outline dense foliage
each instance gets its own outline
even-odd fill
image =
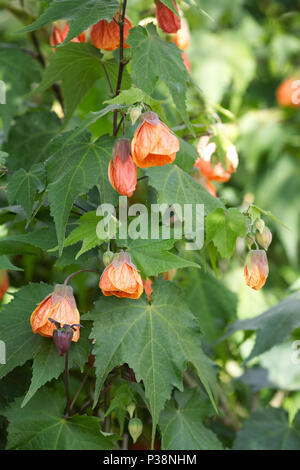
[[[300,14],[295,1],[252,1],[164,0],[0,0],[0,174],[0,448],[11,449],[300,449],[300,356],[299,197],[300,166],[299,110],[300,94],[290,97],[300,86]],[[122,237],[122,204],[138,204],[147,210],[155,203],[174,208],[169,237],[164,237],[164,216],[160,221],[157,238]],[[186,204],[204,205],[204,245],[192,250],[186,247],[195,241],[195,220],[181,239],[175,225],[186,218],[177,211]],[[140,208],[129,213],[128,223],[137,233],[153,219]],[[99,230],[105,216],[98,205],[111,204],[116,213],[109,215],[109,232]]]

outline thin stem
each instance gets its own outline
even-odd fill
[[[124,25],[126,9],[127,4],[127,0],[124,0],[123,2],[121,18],[119,22],[120,36],[120,48],[119,65],[119,69],[117,82],[115,96],[118,96],[120,92],[121,84],[123,75],[123,71],[126,64],[124,62]],[[116,136],[117,134],[117,122],[118,110],[114,111],[113,124],[113,135]]]
[[[142,176],[138,178],[137,177],[137,181],[140,181],[144,179],[148,178],[148,175],[144,175]]]
[[[76,393],[75,394],[73,399],[70,405],[70,412],[71,412],[79,395],[85,384],[92,370],[92,367],[85,375]]]
[[[107,79],[108,84],[111,92],[112,96],[114,95],[114,91],[112,83],[108,72],[104,62],[101,61],[101,64],[103,68],[105,75]]]
[[[68,351],[66,351],[65,354],[65,369],[64,376],[65,382],[66,400],[67,398],[66,407],[66,416],[69,416],[70,414],[70,405],[71,401],[69,389],[69,372],[68,355]]]
[[[89,211],[78,204],[77,203],[73,203],[74,206],[81,210],[85,213],[86,213],[88,212]]]
[[[90,269],[83,269],[72,273],[65,279],[64,284],[65,285],[67,285],[70,279],[76,275],[83,272],[97,272],[96,270]]]

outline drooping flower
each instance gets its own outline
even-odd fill
[[[0,270],[0,300],[3,298],[9,286],[9,282],[8,275],[6,270]]]
[[[276,96],[277,102],[279,106],[286,107],[291,107],[298,108],[300,105],[300,81],[298,77],[298,79],[292,78],[287,78],[277,87],[276,92]]]
[[[109,164],[108,171],[108,177],[111,184],[116,191],[120,194],[126,196],[131,197],[136,188],[137,180],[137,168],[132,158],[131,153],[131,145],[129,139],[122,138],[116,140],[113,150],[113,156]]]
[[[181,28],[174,34],[173,38],[173,42],[176,44],[179,49],[183,51],[189,46],[190,42],[190,32],[188,23],[185,18],[182,18],[181,23]]]
[[[110,296],[114,295],[121,298],[126,297],[134,299],[138,299],[143,293],[143,283],[135,265],[131,261],[130,254],[123,252],[121,252],[116,258],[104,271],[100,279],[99,286],[105,296]]]
[[[177,151],[179,150],[180,146],[178,138],[173,134],[165,124],[160,121],[156,113],[151,112],[147,112],[143,114],[141,123],[138,127],[134,135],[131,145],[131,151],[133,160],[138,167],[145,168],[155,166],[162,166],[166,164],[171,163],[175,160]]]
[[[53,25],[52,28],[50,39],[50,44],[53,48],[54,47],[63,42],[66,38],[68,34],[69,29],[69,25],[67,22],[61,29],[58,25]],[[86,42],[86,36],[84,32],[71,40],[71,42],[75,42],[77,43],[82,42]],[[55,52],[55,47],[54,50]]]
[[[73,295],[73,290],[71,286],[58,284],[55,287],[54,291],[43,300],[34,311],[31,316],[30,321],[33,333],[37,333],[45,337],[52,337],[55,329],[55,323],[48,319],[51,319],[62,325],[71,325],[80,323],[80,315],[76,305],[75,299]],[[79,329],[77,329],[72,337],[72,341],[77,342],[80,336]]]
[[[246,260],[244,271],[246,284],[254,290],[258,290],[263,287],[266,281],[269,271],[268,263],[266,253],[264,250],[251,250],[248,254]]]
[[[256,235],[256,239],[260,246],[262,246],[267,251],[272,241],[272,234],[268,227],[265,226],[261,232],[259,230]]]
[[[158,25],[163,32],[168,34],[172,33],[176,33],[181,27],[181,23],[180,19],[176,14],[160,1],[158,0],[156,3],[156,16]],[[176,10],[178,13],[178,8],[175,0],[172,1]]]
[[[216,144],[213,142],[209,142],[210,138],[207,134],[204,136],[200,137],[197,147],[197,150],[199,154],[199,158],[195,161],[194,167],[198,168],[202,176],[208,179],[209,181],[226,182],[230,179],[231,175],[235,170],[238,165],[238,156],[234,145],[228,145],[226,153],[226,162],[229,169],[226,171],[221,162],[217,162],[214,166],[211,162],[212,156],[216,149]]]
[[[143,279],[142,281],[146,296],[147,296],[149,302],[151,302],[152,299],[151,296],[153,290],[152,289],[152,280],[149,278],[148,278],[144,281]]]
[[[108,51],[112,51],[120,47],[120,29],[117,23],[120,17],[120,13],[118,12],[114,15],[114,19],[109,22],[106,20],[102,20],[91,27],[90,37],[91,41],[96,48],[101,49]],[[125,17],[123,28],[123,48],[128,48],[131,46],[125,43],[128,36],[130,30],[133,26],[129,20]]]

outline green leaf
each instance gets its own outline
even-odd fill
[[[14,299],[8,304],[4,306],[0,312],[0,339],[5,342],[6,348],[6,364],[0,364],[0,378],[4,376],[16,367],[24,364],[27,360],[31,359],[39,348],[44,338],[37,334],[33,334],[30,324],[30,318],[31,314],[37,306],[54,288],[50,286],[42,283],[40,284],[31,284],[22,288],[15,294]]]
[[[21,399],[17,399],[11,406],[0,413],[6,416],[9,422],[7,449],[46,450],[108,450],[114,448],[112,438],[104,436],[101,432],[99,418],[85,415],[74,415],[69,419],[64,418],[65,398],[57,392],[53,390],[44,388],[37,394],[26,407],[20,410],[20,405]]]
[[[149,184],[158,190],[158,204],[166,203],[172,205],[176,203],[181,205],[183,210],[184,204],[204,204],[204,212],[207,214],[215,209],[224,207],[222,202],[219,199],[212,196],[199,184],[195,180],[176,165],[166,165],[162,167],[155,167],[146,169],[145,172],[149,177]]]
[[[233,448],[235,450],[300,450],[300,413],[298,412],[292,424],[289,424],[288,415],[284,409],[271,408],[262,409],[252,414],[244,423],[243,427],[238,433]]]
[[[117,104],[124,105],[128,106],[137,103],[144,103],[149,105],[149,106],[154,108],[160,104],[160,101],[154,99],[146,93],[140,89],[135,87],[132,87],[123,91],[117,96],[111,99],[104,102],[105,103]]]
[[[7,256],[3,255],[1,255],[0,258],[0,270],[10,270],[19,271],[23,271],[23,269],[16,266],[12,264]]]
[[[64,243],[64,247],[70,246],[79,242],[83,242],[80,251],[76,255],[75,259],[78,259],[82,254],[91,249],[101,244],[105,240],[100,240],[97,235],[96,231],[97,225],[100,219],[99,216],[96,216],[96,212],[92,211],[87,213],[80,217],[78,221],[78,226],[69,234]]]
[[[5,247],[7,243],[11,242],[24,243],[40,248],[46,251],[51,249],[57,245],[57,240],[55,230],[51,228],[43,228],[32,232],[28,232],[24,234],[16,233],[18,234],[10,234],[0,239],[0,250],[1,246]],[[15,252],[17,253],[19,252],[23,254],[24,250],[22,246],[20,251],[16,250]]]
[[[234,322],[229,328],[226,336],[230,335],[236,331],[243,330],[258,330],[255,345],[250,355],[247,359],[248,360],[259,355],[285,340],[295,329],[300,327],[300,317],[299,313],[300,309],[300,294],[298,292],[281,301],[276,305],[272,307],[262,314],[252,319]]]
[[[50,141],[59,131],[62,123],[55,113],[44,110],[32,110],[15,119],[15,124],[10,130],[6,144],[4,146],[4,150],[9,153],[9,157],[7,163],[8,168],[13,171],[22,168],[29,171],[34,164],[45,160],[45,150]]]
[[[35,394],[43,385],[51,380],[56,379],[61,375],[65,367],[65,358],[60,356],[51,338],[44,338],[41,343],[39,348],[35,354],[33,363],[31,383],[22,403],[21,407],[24,407]],[[72,342],[69,352],[69,369],[76,365],[79,366],[82,372],[90,351],[90,342],[88,338],[90,332],[89,328],[81,328],[79,341],[76,343]]]
[[[236,208],[227,209],[217,209],[208,215],[206,219],[206,237],[207,241],[212,240],[214,244],[217,248],[221,256],[225,258],[229,258],[232,256],[235,246],[236,240],[238,236],[243,237],[246,235],[246,219]]]
[[[7,191],[9,203],[12,204],[16,202],[22,206],[26,214],[28,221],[32,214],[34,201],[37,191],[41,192],[43,190],[45,181],[45,170],[43,164],[36,164],[28,171],[21,168],[14,173],[8,181]]]
[[[175,391],[173,399],[167,404],[166,408],[162,413],[159,422],[159,426],[162,436],[162,450],[222,450],[222,446],[214,433],[203,424],[203,419],[212,413],[212,409],[206,397],[201,393],[199,389],[188,389],[183,392]]]
[[[98,79],[103,76],[104,72],[101,63],[101,56],[99,50],[87,43],[71,43],[66,46],[57,50],[51,57],[49,66],[45,70],[43,74],[42,81],[38,87],[34,91],[33,93],[42,92],[49,88],[55,82],[61,81],[62,92],[66,108],[64,124],[68,122],[78,105],[89,90]]]
[[[19,108],[22,103],[24,95],[30,91],[32,84],[40,81],[40,72],[41,68],[38,62],[29,55],[25,53],[18,48],[10,47],[0,47],[0,79],[5,82],[6,94],[6,104],[0,104],[0,115],[3,121],[3,128],[5,137],[7,137],[12,118]]]
[[[228,322],[234,320],[236,316],[237,302],[237,296],[227,288],[207,270],[194,270],[189,270],[182,283],[182,287],[186,293],[186,300],[192,312],[199,322],[201,330],[209,341],[213,342],[219,339],[220,335],[224,332],[225,327]]]
[[[174,5],[174,0],[161,0],[161,4],[162,3],[166,6],[178,16],[179,16],[179,14],[176,9]]]
[[[33,31],[40,28],[46,24],[61,19],[68,20],[70,26],[68,34],[63,44],[65,44],[97,22],[104,19],[110,21],[119,8],[119,2],[116,0],[54,0],[51,4],[38,19],[18,32],[23,33]]]
[[[165,83],[169,90],[175,105],[182,117],[184,121],[190,128],[193,133],[186,110],[186,105],[187,73],[181,56],[181,52],[175,44],[166,42],[160,38],[153,24],[150,24],[145,28],[138,26],[131,29],[127,41],[132,47],[132,54],[131,67],[132,73],[138,87],[145,91],[146,93],[151,94],[159,77]]]
[[[100,185],[101,203],[108,202],[115,202],[117,194],[111,186],[108,180],[107,174],[108,164],[112,154],[113,139],[108,136],[102,136],[96,142],[92,143],[90,133],[86,132],[81,134],[76,137],[76,128],[74,133],[71,131],[55,138],[52,143],[51,153],[51,157],[47,164],[47,175],[49,183],[48,189],[51,212],[55,222],[60,253],[62,251],[66,226],[71,208],[77,197],[85,193],[95,185]]]
[[[181,268],[191,266],[199,268],[200,266],[193,262],[178,256],[168,251],[172,248],[175,242],[175,239],[165,240],[154,240],[148,239],[146,240],[140,239],[128,241],[128,248],[133,262],[142,273],[143,273],[144,277],[155,276],[163,272],[176,268]]]
[[[197,151],[195,147],[181,138],[179,138],[180,144],[180,148],[176,155],[176,165],[184,171],[189,172],[191,171],[196,160],[199,156]]]
[[[94,320],[94,326],[91,337],[96,339],[94,348],[96,372],[97,377],[95,395],[97,397],[107,375],[115,366],[126,363],[134,370],[137,381],[143,380],[146,396],[150,404],[150,409],[153,421],[153,438],[160,413],[164,407],[166,400],[170,398],[171,392],[174,386],[182,391],[182,372],[187,368],[187,362],[192,362],[199,376],[213,403],[215,394],[215,373],[211,363],[204,354],[201,347],[201,334],[193,316],[184,302],[180,291],[169,282],[158,280],[153,283],[152,305],[146,301],[145,296],[137,300],[110,298],[103,298],[97,301],[93,310],[83,318]]]

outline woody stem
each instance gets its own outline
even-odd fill
[[[119,22],[120,36],[120,46],[119,65],[119,69],[117,82],[115,96],[119,96],[122,81],[123,71],[126,64],[124,62],[124,25],[126,9],[127,4],[127,0],[123,0],[121,18]],[[117,122],[118,110],[114,111],[113,122],[113,136],[117,136]]]
[[[90,269],[82,269],[80,270],[79,270],[70,274],[65,280],[64,283],[64,285],[67,285],[70,279],[80,273],[85,272],[97,272],[96,270]]]

